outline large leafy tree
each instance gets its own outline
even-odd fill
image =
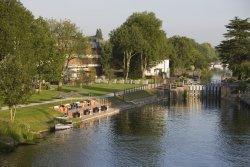
[[[50,28],[51,32],[52,32],[55,39],[56,39],[57,51],[59,56],[62,61],[60,62],[66,62],[62,64],[61,69],[62,73],[61,74],[61,82],[62,84],[62,80],[66,77],[66,73],[65,72],[67,71],[70,60],[84,53],[87,45],[87,40],[76,26],[76,25],[69,20],[64,20],[59,22],[55,20],[49,20]]]
[[[113,47],[115,53],[119,53],[114,55],[116,59],[121,60],[122,60],[123,64],[124,76],[125,79],[128,79],[128,77],[130,66],[130,62],[133,56],[135,56],[137,52],[136,52],[140,47],[141,42],[143,37],[138,27],[136,26],[128,26],[124,24],[112,32],[111,32],[110,36],[111,36],[110,40],[114,47],[114,49]]]
[[[152,66],[166,58],[168,52],[167,41],[165,32],[161,30],[162,22],[157,18],[156,18],[154,13],[143,12],[141,13],[135,13],[130,16],[120,27],[111,32],[110,36],[110,40],[113,46],[113,54],[116,60],[119,60],[123,62],[124,78],[127,80],[130,69],[131,60],[135,61],[140,62],[140,67],[141,77],[144,77],[144,72],[148,66]]]
[[[10,107],[11,115],[11,121],[14,121],[16,105],[25,102],[30,93],[30,87],[32,79],[34,73],[35,65],[33,57],[34,53],[33,46],[33,34],[31,30],[31,26],[34,20],[32,14],[27,10],[26,10],[20,2],[15,0],[2,0],[0,3],[0,79],[0,95],[3,100],[4,104]]]
[[[20,60],[28,64],[33,59],[29,59],[32,57],[33,53],[32,46],[32,41],[33,35],[31,32],[31,26],[34,19],[31,13],[23,7],[23,6],[19,1],[13,0],[3,0],[1,1],[0,2],[0,61],[4,59],[5,58],[12,56],[17,56],[21,58]],[[32,65],[32,63],[29,64]]]
[[[24,64],[23,64],[15,57],[10,57],[5,59],[0,62],[0,78],[1,76],[0,85],[0,96],[2,97],[4,104],[8,106],[10,110],[10,120],[13,122],[15,118],[16,108],[17,105],[26,102],[31,92],[32,85],[31,78],[28,73],[24,73],[29,69],[28,65]]]
[[[130,16],[125,23],[126,25],[131,26],[135,26],[139,27],[142,37],[140,40],[140,45],[138,49],[136,50],[138,59],[136,60],[140,62],[140,67],[141,77],[144,77],[144,71],[149,67],[154,65],[158,63],[169,56],[169,52],[170,52],[167,41],[166,35],[164,31],[162,29],[162,22],[160,19],[156,18],[155,14],[152,12],[143,12],[141,13],[135,13]]]
[[[31,31],[33,35],[33,47],[34,55],[33,57],[35,65],[35,76],[39,83],[39,90],[41,90],[41,84],[42,80],[51,81],[58,81],[60,76],[62,60],[60,58],[56,50],[56,44],[52,34],[49,28],[49,23],[42,18],[40,16],[38,19],[34,20]]]
[[[227,39],[223,41],[217,47],[221,61],[225,64],[229,64],[229,69],[233,71],[233,75],[238,77],[238,79],[246,78],[250,76],[249,70],[250,54],[250,25],[249,18],[245,19],[241,19],[237,17],[235,17],[227,26],[226,24],[227,31],[228,32],[223,35]]]

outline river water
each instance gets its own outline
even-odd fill
[[[49,136],[45,139],[36,145],[18,147],[15,152],[5,155],[0,155],[0,166],[41,167],[85,167],[139,166],[144,166],[203,167],[210,167],[250,166],[250,110],[239,105],[217,99],[193,99],[186,102],[168,101],[147,105],[139,108],[123,111],[117,115],[87,123],[76,129],[58,132]],[[214,75],[213,80],[218,80],[220,76]]]
[[[104,118],[86,124],[79,128],[52,134],[45,140],[36,145],[19,147],[14,153],[0,156],[0,166],[19,166],[27,167],[32,166],[37,167],[44,166],[77,167],[84,166],[88,167],[119,166],[188,166],[192,167],[199,166],[250,166],[250,111],[239,106],[214,99],[209,100],[192,100],[186,103],[168,102],[164,102],[149,105],[139,108],[121,112],[120,114],[108,118]]]

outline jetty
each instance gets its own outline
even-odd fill
[[[59,106],[54,106],[54,110],[56,110],[64,114],[64,117],[59,117],[62,118],[68,119],[73,118],[79,118],[77,121],[73,122],[74,124],[82,122],[90,121],[91,120],[109,116],[113,115],[118,114],[120,110],[117,108],[112,108],[111,106],[111,102],[105,99],[97,99],[93,98],[95,99],[89,99],[81,101],[74,102],[69,104],[63,104]]]

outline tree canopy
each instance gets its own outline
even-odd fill
[[[50,29],[56,42],[58,56],[59,56],[62,63],[63,63],[61,67],[61,81],[68,75],[64,72],[66,72],[68,68],[69,61],[76,57],[78,57],[85,52],[87,45],[88,47],[87,40],[81,32],[74,23],[73,23],[69,20],[58,21],[51,19],[53,20],[49,20],[49,23]]]
[[[193,65],[196,69],[200,69],[207,68],[210,62],[215,61],[217,58],[217,54],[214,48],[208,43],[199,44],[194,40],[186,37],[174,36],[169,39],[169,40],[172,46],[172,51],[170,55],[171,63],[171,67],[173,71],[176,69],[190,69]]]
[[[97,29],[95,37],[100,40],[103,40],[103,36],[102,31],[99,27],[99,29]]]
[[[123,62],[124,78],[127,79],[130,72],[131,60],[135,61],[140,62],[140,69],[139,73],[141,73],[141,77],[144,77],[144,72],[148,67],[153,65],[166,58],[168,51],[166,34],[162,29],[162,21],[157,18],[154,13],[150,12],[142,12],[140,13],[135,13],[130,16],[121,26],[114,30],[110,34],[110,40],[113,46],[113,54],[115,58]]]
[[[225,64],[228,65],[229,69],[233,71],[233,75],[238,77],[238,79],[247,78],[250,76],[249,69],[250,68],[249,63],[250,65],[250,25],[249,18],[245,19],[241,19],[237,17],[236,17],[232,20],[230,20],[230,24],[226,25],[227,31],[228,32],[223,35],[226,39],[221,42],[217,47],[221,61]]]

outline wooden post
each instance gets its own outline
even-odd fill
[[[123,97],[123,101],[125,98],[125,94],[126,90],[124,88]]]

